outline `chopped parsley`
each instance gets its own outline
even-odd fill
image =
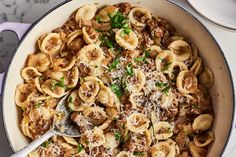
[[[145,62],[146,63],[147,62],[146,59],[150,57],[150,51],[144,50],[144,56],[142,57],[133,58],[136,60],[134,61]]]
[[[70,96],[68,100],[69,103],[73,103],[73,100],[71,96]]]
[[[133,30],[131,28],[127,27],[125,28],[123,28],[123,32],[121,33],[128,35],[129,35],[129,33]]]
[[[160,88],[164,88],[164,87],[168,86],[168,83],[164,83],[159,81],[157,81],[155,85]]]
[[[102,44],[109,48],[114,48],[115,44],[114,42],[107,37],[105,36],[100,36],[100,41],[101,39]]]
[[[34,106],[36,108],[40,108],[38,107],[42,106],[43,103],[41,102],[37,102]]]
[[[166,71],[172,63],[173,62],[168,62],[164,64],[162,68],[162,71]]]
[[[112,84],[110,87],[114,93],[115,93],[117,97],[119,97],[123,95],[123,91],[121,86],[117,84]]]
[[[166,94],[167,95],[169,91],[170,87],[168,83],[164,83],[159,81],[157,81],[155,85],[160,88],[162,89],[162,93]]]
[[[114,28],[123,28],[128,26],[127,23],[127,19],[128,21],[127,17],[126,17],[120,12],[112,12],[114,13],[109,13],[108,15],[111,21],[111,27]]]
[[[128,75],[133,76],[134,72],[133,70],[132,63],[131,63],[126,66],[126,70]]]
[[[82,145],[80,144],[78,144],[77,148],[79,154],[83,149],[84,149]]]
[[[52,140],[47,140],[49,141],[45,141],[45,142],[40,145],[45,148],[52,143]]]
[[[145,57],[148,58],[150,57],[150,50],[145,50]]]
[[[170,86],[169,85],[165,87],[162,91],[163,93],[167,95],[169,92]]]
[[[117,141],[121,141],[121,137],[122,139],[120,132],[116,131],[114,133],[115,138]]]
[[[111,64],[108,68],[108,71],[111,72],[111,70],[117,68],[117,66],[120,62],[119,58],[116,58]]]
[[[64,81],[64,77],[60,78],[60,81],[58,82],[53,82],[52,85],[51,89],[54,90],[55,90],[56,87],[61,87],[65,89],[66,91],[67,87],[65,85]]]
[[[194,109],[198,108],[198,105],[197,104],[192,104],[192,108],[196,108]]]
[[[144,156],[144,152],[139,152],[135,151],[134,150],[133,155],[138,156]]]
[[[96,21],[99,23],[101,23],[101,17],[100,16],[96,16]]]
[[[146,61],[146,57],[137,57],[133,59],[135,59],[135,61],[143,62]]]

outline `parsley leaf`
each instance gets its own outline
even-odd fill
[[[116,131],[114,133],[115,138],[117,141],[121,141],[121,137],[122,139],[120,132]]]
[[[111,72],[111,70],[117,68],[117,66],[120,62],[119,58],[116,58],[111,64],[108,68],[108,71]]]
[[[131,63],[126,66],[126,70],[128,75],[133,76],[134,73],[133,70],[132,64]]]
[[[52,140],[47,140],[49,141],[45,141],[45,142],[40,145],[45,148],[52,143]]]
[[[96,20],[99,24],[101,21],[101,17],[100,16],[96,16]]]
[[[159,81],[157,81],[155,85],[160,88],[162,89],[162,93],[166,94],[167,95],[169,91],[170,87],[168,83],[164,83]]]
[[[157,81],[155,85],[158,87],[163,88],[167,86],[168,84],[169,83],[165,83],[158,81]]]
[[[124,28],[123,31],[124,34],[129,35],[130,32],[132,31],[131,28],[127,27],[128,28]]]
[[[103,45],[104,44],[106,47],[110,48],[114,48],[115,45],[116,44],[111,41],[113,40],[109,40],[108,37],[102,36],[101,35],[100,39]]]
[[[150,57],[150,50],[146,51],[148,50],[145,50],[145,57],[148,58]]]
[[[116,95],[118,97],[122,96],[123,92],[122,87],[120,85],[116,84],[112,84],[110,87],[112,90]]]
[[[111,21],[111,27],[114,28],[122,28],[127,26],[127,17],[126,17],[120,12],[112,12],[114,13],[109,13],[108,15]]]
[[[77,148],[79,154],[83,149],[84,149],[82,145],[80,144],[78,144]]]
[[[162,72],[163,71],[167,70],[172,63],[173,62],[168,62],[164,64],[162,68]]]
[[[142,62],[146,61],[146,57],[138,57],[134,59],[137,61]]]
[[[52,85],[51,89],[54,90],[55,90],[56,87],[61,87],[65,89],[67,89],[67,88],[64,83],[64,77],[60,78],[60,81],[58,82],[53,82]]]
[[[73,103],[73,100],[71,96],[70,96],[68,100],[69,103]]]
[[[138,156],[144,156],[144,152],[139,152],[135,151],[134,150],[133,155]]]
[[[41,102],[37,102],[34,106],[35,108],[39,108],[43,103]]]
[[[170,86],[169,85],[165,87],[162,91],[163,93],[167,95],[169,92]]]

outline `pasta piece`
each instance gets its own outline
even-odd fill
[[[65,58],[67,57],[61,58],[52,58],[52,64],[53,62],[52,66],[54,71],[62,71],[62,72],[70,70],[75,64],[76,60],[75,56],[71,57],[73,58]]]
[[[213,85],[214,81],[214,77],[213,73],[209,68],[205,67],[203,71],[199,76],[199,80],[200,84],[207,88],[209,88]]]
[[[85,132],[85,133],[81,135],[80,141],[83,146],[91,148],[100,146],[105,144],[106,142],[105,135],[104,137],[103,131],[97,128],[92,129],[94,130],[89,130]]]
[[[42,78],[44,77],[37,77],[34,79],[34,83],[38,91],[42,93],[44,92],[41,87],[42,81],[43,81]]]
[[[118,118],[119,114],[118,116],[119,112],[117,109],[118,108],[112,107],[107,107],[106,106],[105,111],[107,114],[109,118],[110,119],[114,119]]]
[[[148,50],[146,51],[150,53],[150,57],[152,58],[156,58],[155,57],[164,50],[160,49],[162,48],[156,45],[152,45],[151,47],[147,49]]]
[[[167,93],[169,94],[162,94],[161,97],[160,104],[161,108],[166,109],[167,109],[172,105],[174,96],[172,92]]]
[[[179,154],[178,149],[178,147],[174,141],[170,139],[168,139],[168,140],[160,142],[152,146],[150,150],[151,156],[154,157],[160,156],[167,157],[174,157],[178,155]]]
[[[173,42],[167,47],[173,52],[174,52],[177,61],[183,62],[187,60],[191,57],[192,53],[191,47],[190,46],[186,41],[182,40],[177,40]]]
[[[123,80],[126,82],[123,82],[125,89],[129,91],[130,93],[137,92],[141,91],[143,88],[145,84],[145,77],[144,73],[141,70],[135,69],[133,71],[133,76],[127,75],[125,79]]]
[[[117,140],[113,132],[109,132],[105,134],[106,142],[105,147],[108,149],[113,149],[119,146],[120,142],[118,139]]]
[[[174,66],[171,64],[174,64],[175,59],[175,55],[170,51],[168,50],[164,50],[164,51],[158,54],[155,61],[156,66],[156,70],[159,72],[168,73],[168,72],[170,68],[170,67]]]
[[[46,54],[42,53],[38,53],[36,54],[32,54],[28,55],[27,61],[26,62],[26,66],[29,67],[35,67],[39,72],[43,72],[49,69],[51,63],[49,58]]]
[[[26,83],[28,84],[23,84],[19,86],[16,88],[15,97],[15,101],[16,105],[17,105],[23,108],[27,106],[26,105],[30,102],[29,101],[33,96],[35,92],[35,86],[31,83]]]
[[[110,107],[116,107],[115,104],[114,99],[115,95],[114,94],[111,90],[111,89],[105,86],[102,86],[97,96],[97,101],[101,103],[105,106]]]
[[[99,107],[89,107],[84,110],[83,111],[83,115],[86,117],[90,118],[90,120],[92,123],[93,124],[96,126],[98,126],[102,124],[106,121],[107,117],[107,115],[103,108]]]
[[[66,74],[65,81],[66,79],[65,83],[68,88],[73,88],[77,85],[79,78],[79,71],[77,66],[74,66],[73,68],[69,70]]]
[[[198,91],[197,84],[198,86],[198,81],[196,77],[193,72],[186,70],[182,71],[178,74],[176,81],[176,83],[178,90],[182,93],[187,94],[192,93],[196,93]]]
[[[170,78],[173,79],[177,76],[180,71],[188,70],[188,67],[182,62],[175,61],[173,64],[171,64],[166,73],[167,73]]]
[[[84,79],[86,80],[83,82],[81,82],[81,85],[78,91],[78,94],[80,98],[81,99],[85,102],[90,103],[94,101],[95,101],[95,99],[100,89],[99,83],[98,82],[96,78],[90,77],[92,78],[88,80],[87,81],[85,77]],[[88,79],[88,77],[86,78]]]
[[[47,70],[44,74],[46,77],[54,80],[60,81],[62,77],[63,79],[64,77],[64,73],[61,71],[59,71]]]
[[[145,27],[146,23],[146,21],[152,18],[150,12],[145,8],[140,7],[136,7],[132,9],[130,10],[132,11],[130,11],[128,16],[131,23],[135,26],[141,27]]]
[[[214,133],[211,131],[209,131],[206,133],[199,134],[194,137],[194,141],[193,139],[195,145],[199,147],[204,147],[208,145],[212,142],[213,142],[214,138]]]
[[[190,71],[193,71],[195,75],[197,75],[201,73],[203,68],[202,65],[202,59],[198,57],[197,58],[194,63],[190,69]]]
[[[63,43],[61,38],[59,34],[55,33],[50,33],[46,35],[45,34],[45,38],[44,36],[41,42],[39,39],[39,49],[43,52],[47,54],[54,54],[61,50],[63,46]]]
[[[69,144],[76,146],[78,146],[78,143],[75,139],[75,138],[64,136],[62,136],[65,141]]]
[[[78,91],[76,90],[77,91],[73,91],[70,95],[67,100],[68,108],[72,111],[83,111],[86,107],[90,107],[91,105],[91,103],[83,103],[83,102],[78,95]]]
[[[83,27],[82,30],[83,34],[83,38],[87,44],[96,44],[98,42],[99,36],[98,32],[93,28],[91,27]]]
[[[193,130],[198,131],[196,132],[200,131],[204,131],[208,130],[211,126],[213,121],[213,117],[209,114],[202,114],[200,115],[194,119],[192,126]]]
[[[30,126],[30,122],[31,122],[29,117],[28,116],[24,116],[21,122],[21,126],[20,124],[21,128],[21,129],[24,135],[32,139],[33,139],[32,133],[31,132],[29,128]]]
[[[32,67],[27,67],[23,69],[21,73],[22,78],[27,82],[34,79],[35,78],[42,75],[36,68]]]
[[[193,157],[205,157],[207,154],[207,150],[204,148],[198,147],[192,142],[191,141],[188,145],[190,152]]]
[[[89,64],[89,65],[98,66],[102,64],[102,60],[104,59],[104,53],[100,47],[97,45],[91,44],[86,46],[85,46],[80,50],[79,55],[77,60],[81,62]]]
[[[41,85],[43,91],[47,94],[55,98],[59,98],[65,95],[66,94],[68,94],[65,91],[65,87],[62,87],[60,83],[58,81],[51,79],[46,80],[44,83],[43,81],[42,87]]]
[[[142,92],[137,92],[139,93],[134,93],[130,94],[129,98],[129,102],[130,101],[132,105],[132,109],[136,109],[138,107],[143,106],[145,102],[145,98]]]
[[[133,157],[133,156],[130,152],[126,151],[121,151],[115,156],[118,157]]]
[[[152,138],[158,140],[164,140],[170,138],[173,134],[173,130],[172,126],[167,122],[161,121],[160,122],[156,122],[152,124],[153,130],[151,131],[152,133]]]
[[[115,37],[116,42],[122,47],[125,49],[133,51],[131,50],[134,50],[138,45],[138,38],[134,31],[130,30],[129,33],[126,33],[124,29],[121,29],[117,31]]]
[[[126,125],[129,130],[135,133],[141,133],[141,134],[145,132],[148,129],[149,125],[150,120],[149,122],[149,120],[144,114],[140,113],[133,113],[127,117],[127,120]]]
[[[89,4],[91,5],[85,5],[78,9],[77,13],[75,14],[75,18],[76,22],[79,22],[81,19],[86,20],[87,20],[87,21],[92,19],[94,17],[97,10],[97,9],[96,5],[95,5]]]
[[[106,22],[110,21],[109,13],[110,14],[111,14],[118,11],[119,9],[116,7],[112,5],[107,5],[109,6],[106,6],[100,10],[97,16],[97,18],[100,19],[98,20],[102,22]]]

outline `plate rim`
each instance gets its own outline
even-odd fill
[[[217,21],[214,19],[210,17],[209,17],[200,11],[198,11],[200,10],[196,8],[195,5],[192,4],[192,2],[189,2],[192,0],[186,0],[186,1],[191,8],[195,11],[201,16],[211,22],[217,25],[231,30],[235,30],[236,32],[236,25],[233,25],[226,23],[218,21]]]

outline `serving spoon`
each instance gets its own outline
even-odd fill
[[[65,136],[72,137],[79,137],[80,135],[80,133],[77,126],[73,123],[70,117],[70,112],[65,105],[66,103],[67,96],[64,96],[59,102],[56,108],[56,114],[54,114],[53,123],[52,128],[47,132],[38,138],[33,141],[29,144],[17,152],[10,156],[13,157],[21,157],[26,156],[36,148],[44,142],[51,137],[55,135]],[[63,115],[61,119],[58,120],[58,114],[59,114]]]

